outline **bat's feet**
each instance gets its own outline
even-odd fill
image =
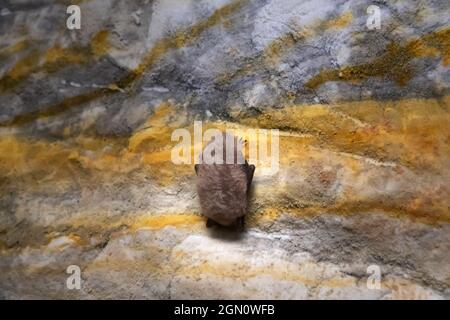
[[[207,228],[210,228],[218,224],[213,220],[209,218],[207,218],[206,225]]]
[[[240,232],[244,231],[245,227],[245,218],[243,217],[241,217],[236,220],[236,230]]]

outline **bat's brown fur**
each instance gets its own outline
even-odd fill
[[[223,150],[225,156],[226,150],[226,142],[227,136],[235,141],[234,146],[234,160],[232,164],[198,164],[194,167],[197,174],[197,191],[199,196],[202,213],[208,218],[207,225],[209,227],[215,223],[225,226],[230,226],[235,225],[243,228],[243,219],[247,212],[248,195],[252,180],[255,166],[248,164],[245,160],[242,151],[242,144],[237,138],[223,133]],[[212,140],[208,145],[215,142]]]

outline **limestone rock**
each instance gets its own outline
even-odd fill
[[[444,299],[450,298],[450,48],[449,2],[445,0],[411,1],[375,1],[381,12],[380,29],[367,29],[368,7],[374,1],[346,0],[198,0],[81,1],[81,30],[66,29],[68,1],[23,1],[0,1],[0,298],[155,299],[233,298],[252,299]],[[249,129],[279,129],[279,169],[270,175],[257,166],[245,233],[206,229],[196,194],[193,164],[176,165],[171,161],[172,133],[181,127],[193,132],[194,121],[202,121],[204,128],[233,128],[238,135]],[[69,265],[80,266],[81,289],[67,289]],[[372,287],[372,269],[381,271],[379,287]]]

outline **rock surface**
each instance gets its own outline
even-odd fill
[[[78,1],[81,9],[81,30],[66,29],[68,1],[0,1],[0,298],[72,298],[95,299],[124,298],[173,299],[213,298],[292,299],[446,299],[450,298],[450,23],[450,6],[447,0],[403,1],[310,0],[204,0]],[[233,128],[238,135],[248,129],[278,129],[280,133],[279,171],[267,175],[257,165],[246,230],[242,235],[228,230],[206,229],[196,196],[194,165],[175,165],[171,160],[172,132],[181,127],[193,132],[194,121],[203,121],[203,128]],[[368,5],[375,4],[381,9],[381,29],[370,30],[366,27]],[[81,267],[81,288],[70,290],[66,285],[68,265]],[[380,267],[381,287],[370,287],[370,266]]]

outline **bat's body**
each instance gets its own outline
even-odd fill
[[[253,165],[249,165],[244,159],[242,152],[242,145],[238,139],[229,135],[223,134],[223,152],[225,156],[226,150],[226,137],[234,139],[233,150],[234,158],[232,163],[214,164],[199,164],[195,166],[197,176],[197,189],[200,201],[202,212],[208,219],[207,224],[208,227],[215,223],[225,226],[233,226],[231,225],[243,226],[243,219],[247,212],[247,208],[248,196],[255,168]],[[209,143],[219,143],[214,140]]]

